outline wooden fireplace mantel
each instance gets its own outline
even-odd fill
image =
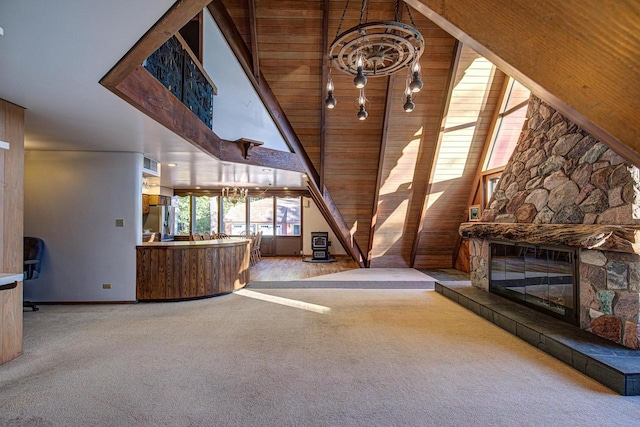
[[[458,231],[463,238],[471,238],[506,241],[516,243],[525,243],[535,245],[555,245],[607,251],[630,253],[640,253],[640,227],[634,226],[612,225],[568,224],[540,224],[518,223],[491,223],[471,222],[461,224]]]

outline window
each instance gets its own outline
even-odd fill
[[[489,202],[494,192],[501,175],[501,172],[497,173],[487,174],[483,176],[483,187],[484,191],[483,198],[483,205],[485,208],[488,207]]]
[[[227,198],[222,198],[222,223],[221,232],[222,232],[228,235],[237,236],[242,235],[246,233],[247,205],[247,201],[240,201],[234,204]]]
[[[177,199],[177,235],[187,236],[191,234],[191,196],[175,196],[173,200]]]
[[[487,158],[484,170],[491,170],[505,166],[514,150],[519,138],[526,116],[528,101],[530,95],[530,91],[515,80],[511,79],[495,126],[492,138],[491,148]]]
[[[276,210],[277,214],[276,221],[276,231],[278,236],[300,236],[301,216],[301,197],[276,197]]]
[[[250,216],[249,233],[255,233],[262,232],[264,236],[274,236],[273,217],[274,208],[273,205],[274,197],[250,197],[250,203],[249,207],[250,211]]]
[[[211,196],[201,196],[193,198],[195,204],[194,209],[195,215],[194,232],[199,233],[218,233],[218,196],[209,197]]]
[[[177,206],[177,235],[188,236],[192,233],[218,232],[218,196],[201,196],[197,197],[193,196],[174,196],[174,206]]]

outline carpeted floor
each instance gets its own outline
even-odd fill
[[[0,367],[0,425],[17,426],[163,425],[178,426],[529,426],[632,426],[640,421],[640,397],[622,397],[436,293],[425,289],[277,288],[261,289],[256,286],[235,294],[199,301],[128,305],[42,306],[40,312],[24,312],[25,355]]]
[[[435,281],[375,281],[371,280],[343,281],[333,280],[329,281],[315,280],[307,280],[297,281],[256,281],[249,284],[246,288],[255,290],[262,289],[426,289],[433,290],[435,287]]]

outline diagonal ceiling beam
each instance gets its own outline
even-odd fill
[[[259,83],[260,79],[259,54],[258,48],[256,13],[255,0],[248,0],[248,6],[249,24],[251,44],[252,60],[252,64],[253,76]]]
[[[370,266],[372,255],[375,232],[376,228],[380,190],[382,183],[384,161],[384,157],[388,136],[388,130],[391,114],[390,110],[391,108],[393,88],[396,77],[396,75],[390,75],[387,80],[387,85],[385,101],[385,106],[381,139],[380,147],[378,155],[378,161],[377,174],[372,211],[370,227],[370,233],[367,254],[366,265]]]
[[[456,43],[454,47],[455,52],[452,56],[448,76],[446,96],[443,98],[438,123],[440,129],[437,144],[426,144],[422,141],[418,155],[417,165],[425,165],[428,169],[426,175],[427,179],[426,182],[418,182],[415,176],[418,172],[417,167],[412,181],[414,184],[414,189],[411,200],[411,204],[417,204],[420,208],[421,215],[415,231],[413,234],[413,242],[410,257],[410,267],[414,267],[420,243],[420,237],[424,227],[428,197],[431,191],[431,184],[437,158],[438,147],[441,142],[442,134],[441,130],[444,122],[455,83],[455,79],[462,49],[462,43]],[[425,150],[425,146],[432,147]]]
[[[541,98],[634,164],[640,164],[640,84],[640,28],[640,3],[636,1],[603,2],[599,0],[495,0],[488,2],[473,0],[404,0],[442,28],[491,61],[504,71],[525,85]]]

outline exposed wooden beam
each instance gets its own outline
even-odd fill
[[[253,165],[304,173],[305,169],[296,153],[289,153],[257,146],[252,149],[249,157],[245,158],[237,143],[221,139],[163,85],[143,67],[139,66],[114,88],[113,92],[141,111],[203,151],[220,160],[243,164]]]
[[[490,2],[479,2],[475,0],[404,0],[409,4],[452,35],[485,57],[529,88],[533,93],[634,164],[640,164],[640,86],[640,31],[640,2],[624,0],[604,3],[600,0],[536,0],[494,0]]]
[[[377,221],[377,215],[380,189],[382,184],[383,169],[384,163],[384,154],[386,149],[386,145],[388,137],[388,130],[391,113],[392,96],[394,84],[396,79],[396,75],[390,75],[387,80],[387,84],[383,122],[380,147],[378,157],[378,162],[376,183],[373,202],[368,247],[367,251],[366,266],[369,267],[371,262],[373,243]]]
[[[248,8],[249,24],[251,44],[252,62],[253,77],[259,82],[260,80],[259,53],[258,47],[256,13],[255,0],[248,0]]]
[[[413,238],[413,242],[410,257],[410,268],[414,267],[417,254],[420,242],[420,237],[424,227],[425,217],[427,212],[426,205],[431,188],[432,179],[435,168],[435,164],[437,160],[436,156],[442,137],[442,132],[440,132],[437,143],[432,145],[426,144],[422,141],[419,150],[415,175],[418,171],[420,165],[425,165],[428,169],[427,178],[427,182],[418,183],[414,175],[414,189],[411,200],[411,204],[418,204],[421,208],[421,213],[419,222]],[[445,119],[455,82],[455,75],[456,75],[462,49],[462,43],[456,43],[454,47],[455,53],[452,57],[449,69],[447,84],[447,93],[442,102],[438,121],[438,125],[442,128]],[[430,149],[424,149],[425,145],[431,147]]]
[[[210,0],[177,0],[171,8],[155,23],[105,76],[99,81],[102,85],[108,88],[113,88],[122,81],[140,65],[147,58],[154,52],[173,35],[177,33],[181,28],[206,7]]]
[[[322,51],[322,86],[319,91],[324,95],[328,81],[328,75],[329,63],[328,56],[326,53],[328,50],[328,40],[329,34],[328,30],[329,24],[329,18],[330,0],[323,0],[323,16]],[[320,121],[320,158],[319,185],[322,190],[325,186],[325,153],[326,131],[326,108],[324,104],[324,96],[321,96],[320,101],[320,112],[321,116]]]

